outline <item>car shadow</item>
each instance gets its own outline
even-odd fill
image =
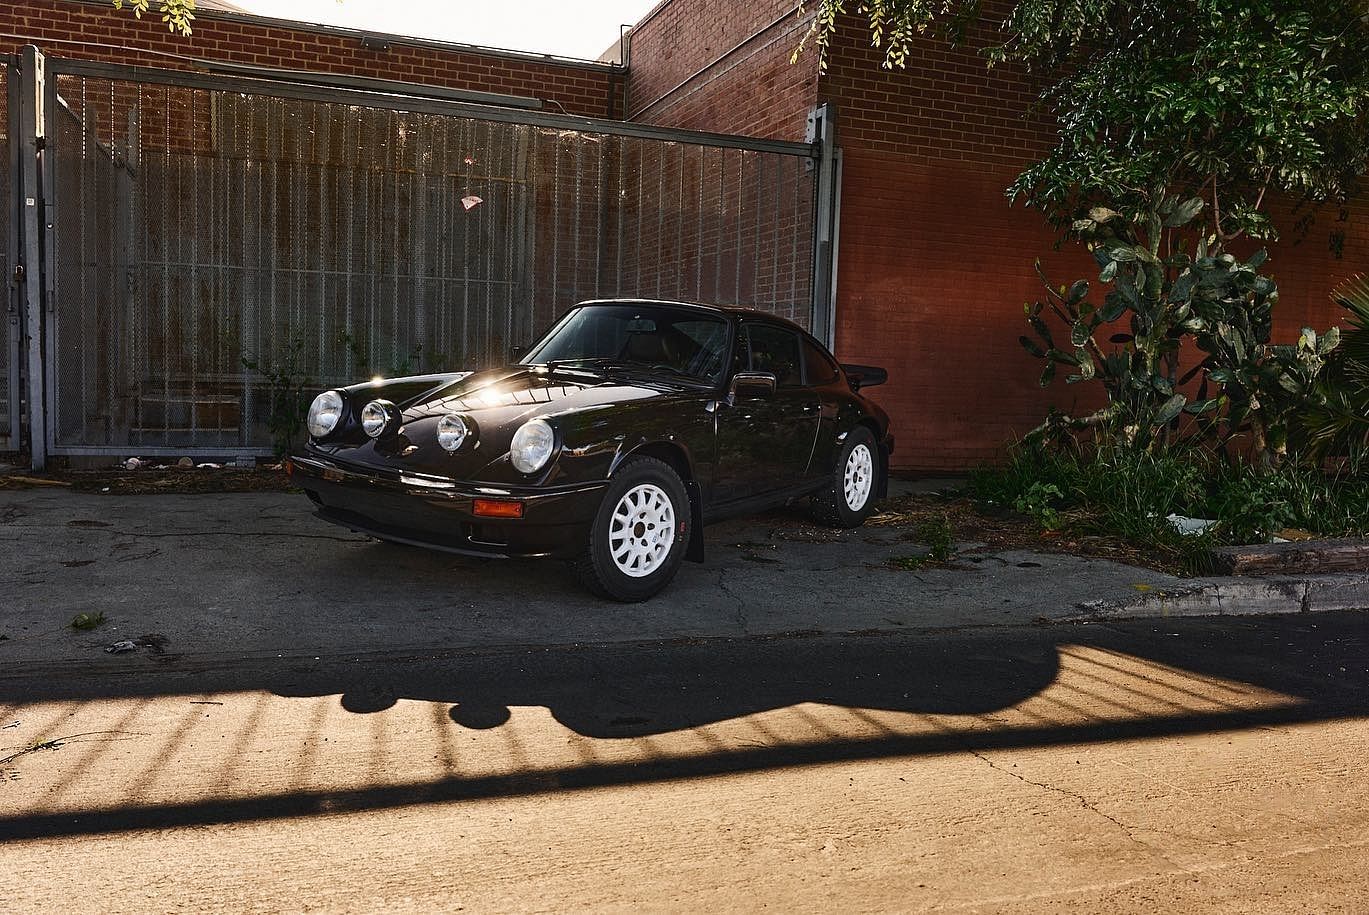
[[[288,698],[333,697],[350,713],[377,716],[404,699],[445,705],[451,728],[484,730],[509,725],[514,707],[541,706],[573,733],[596,740],[646,738],[814,703],[846,710],[866,726],[840,733],[816,727],[805,739],[750,743],[720,741],[700,752],[638,760],[535,765],[507,774],[456,774],[437,780],[100,810],[77,815],[38,812],[0,817],[0,836],[37,837],[263,819],[670,780],[843,761],[1165,737],[1366,716],[1369,712],[1369,630],[1361,613],[1260,617],[1234,617],[926,633],[885,633],[576,645],[395,654],[148,660],[117,675],[69,669],[0,674],[0,704],[262,691]],[[1060,714],[996,715],[1054,689],[1067,676],[1074,706],[1055,698]],[[890,727],[871,712],[898,712],[924,716],[917,727]],[[942,716],[962,716],[970,726],[947,727]]]

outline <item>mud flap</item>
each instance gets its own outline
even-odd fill
[[[705,561],[701,501],[701,489],[698,483],[693,481],[685,481],[685,486],[690,503],[690,523],[692,527],[685,557],[687,560],[701,563]]]
[[[888,497],[890,450],[887,443],[882,443],[878,449],[880,468],[879,480],[875,497],[880,500]]]

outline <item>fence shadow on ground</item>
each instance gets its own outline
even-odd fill
[[[1359,613],[1283,617],[1169,620],[946,633],[853,635],[500,649],[399,656],[246,659],[240,663],[171,664],[135,677],[33,671],[0,677],[0,705],[264,691],[287,699],[336,696],[350,714],[382,716],[401,699],[433,703],[441,728],[484,730],[510,728],[511,708],[542,707],[573,734],[608,746],[636,740],[645,750],[631,759],[610,753],[569,764],[562,758],[540,766],[535,752],[512,770],[335,790],[298,790],[258,796],[204,798],[182,803],[116,806],[77,814],[44,812],[0,818],[0,836],[15,838],[87,834],[389,808],[479,798],[523,796],[614,785],[628,785],[855,760],[1158,738],[1369,715],[1369,628]],[[796,735],[761,731],[757,740],[716,739],[701,751],[675,752],[652,743],[692,729],[703,732],[781,710],[806,726]],[[803,711],[814,705],[848,713],[823,717]]]

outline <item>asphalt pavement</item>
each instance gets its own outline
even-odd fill
[[[33,489],[0,496],[0,894],[8,912],[80,905],[98,911],[469,911],[670,910],[1363,912],[1369,896],[1369,624],[1359,611],[1247,616],[1237,601],[1212,618],[1173,618],[1149,596],[1188,585],[1150,571],[1069,557],[980,550],[956,569],[895,571],[884,560],[911,550],[894,532],[871,529],[825,540],[788,512],[709,529],[709,562],[687,566],[676,586],[651,603],[623,607],[590,600],[557,565],[469,560],[372,543],[312,519],[302,498],[280,495],[106,497]],[[1097,607],[1136,599],[1148,618],[1124,620]],[[76,632],[66,625],[76,612],[104,613],[101,627]]]
[[[0,492],[0,580],[5,582],[2,646],[9,661],[70,659],[102,664],[104,645],[142,635],[159,635],[174,654],[417,649],[911,629],[942,629],[1023,624],[1088,616],[1091,601],[1111,614],[1154,595],[1193,588],[1194,581],[1104,560],[1020,551],[969,550],[954,568],[900,569],[888,562],[924,551],[898,529],[869,527],[843,533],[810,526],[799,508],[706,528],[707,562],[683,564],[677,580],[658,598],[636,606],[605,603],[584,592],[563,563],[469,558],[380,543],[317,519],[304,496],[284,494],[109,496],[45,488]],[[65,626],[79,613],[103,614],[107,625],[86,634]],[[1142,607],[1142,615],[1165,615],[1170,607]],[[1369,607],[1369,586],[1352,588]]]

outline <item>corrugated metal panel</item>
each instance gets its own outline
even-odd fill
[[[247,92],[61,73],[50,148],[56,172],[54,286],[49,352],[57,367],[52,403],[55,453],[265,450],[270,444],[269,416],[284,377],[311,390],[377,374],[482,368],[502,361],[510,346],[529,342],[575,301],[604,296],[648,296],[753,305],[807,323],[812,297],[813,168],[807,155],[566,129],[380,106]]]

